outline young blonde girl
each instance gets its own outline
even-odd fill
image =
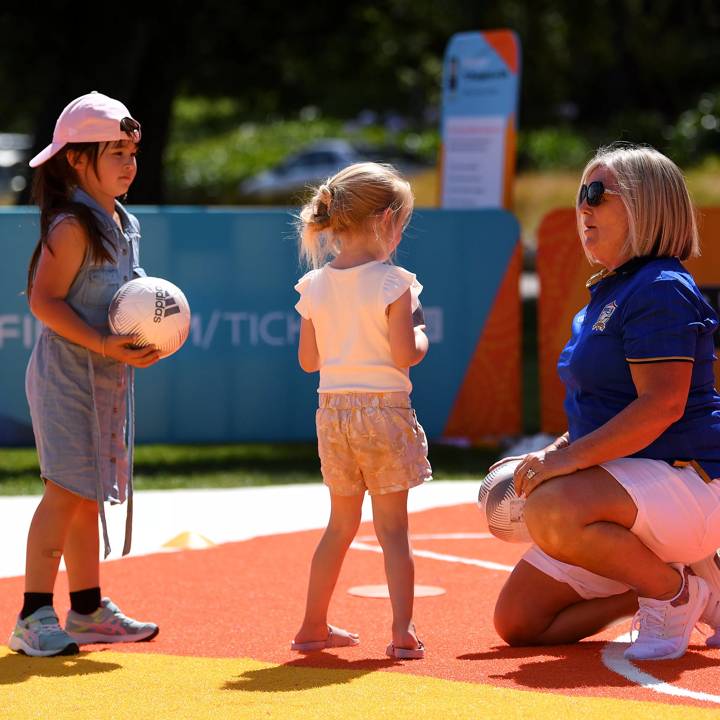
[[[29,162],[36,169],[33,194],[40,208],[40,238],[29,265],[28,296],[31,312],[44,324],[26,372],[26,389],[45,489],[28,534],[24,602],[8,644],[11,649],[31,656],[73,655],[83,643],[145,641],[157,635],[158,625],[134,621],[100,593],[98,513],[102,522],[106,554],[110,551],[103,508],[104,501],[129,503],[125,551],[129,551],[132,490],[132,367],[147,367],[158,360],[156,347],[132,348],[133,337],[109,335],[107,316],[109,303],[118,287],[133,276],[144,274],[138,260],[139,223],[115,198],[125,196],[135,177],[140,125],[121,102],[94,91],[73,100],[58,117],[52,143]],[[53,589],[62,555],[67,567],[71,606],[65,628],[60,627],[53,605]]]
[[[390,166],[364,162],[346,168],[318,188],[310,202],[301,211],[299,225],[301,256],[314,268],[295,285],[301,296],[296,308],[302,317],[298,353],[300,366],[307,372],[320,372],[319,401],[316,422],[322,474],[331,496],[331,513],[328,525],[313,557],[304,619],[291,647],[299,653],[359,644],[359,635],[327,624],[328,607],[344,558],[359,526],[365,490],[371,494],[375,532],[382,547],[393,614],[392,637],[385,653],[397,659],[420,659],[426,651],[413,626],[414,566],[408,533],[407,490],[431,479],[426,437],[411,407],[409,369],[423,359],[429,347],[423,324],[414,326],[413,315],[418,312],[421,287],[412,273],[389,262],[413,211],[413,197],[409,184]]]

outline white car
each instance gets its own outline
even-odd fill
[[[290,156],[276,167],[262,172],[242,182],[239,188],[242,195],[249,197],[268,197],[285,195],[304,190],[307,186],[318,184],[348,165],[366,159],[348,141],[338,139],[319,141]]]
[[[28,162],[32,145],[32,136],[18,133],[0,133],[0,196],[12,196],[22,191],[26,186],[29,173]]]

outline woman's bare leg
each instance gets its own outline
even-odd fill
[[[571,475],[552,479],[543,484],[529,496],[525,508],[525,518],[532,538],[541,549],[552,557],[566,563],[578,566],[605,577],[619,581],[635,589],[639,596],[660,599],[670,599],[681,589],[682,579],[676,570],[661,560],[630,531],[637,514],[637,509],[631,497],[610,473],[598,466]]]
[[[522,559],[515,568],[500,592],[495,610],[494,620],[497,633],[511,646],[567,644],[577,642],[634,613],[637,608],[637,596],[631,591],[610,597],[585,600],[569,585],[558,581],[542,572]]]

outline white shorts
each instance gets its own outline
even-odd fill
[[[601,465],[628,492],[637,508],[636,520],[630,530],[655,554],[663,561],[690,564],[712,555],[720,545],[720,478],[706,484],[692,466],[676,468],[663,461],[639,458],[621,458]],[[545,574],[560,582],[568,584],[584,599],[606,597],[628,591],[629,586],[552,558],[534,544],[521,558]]]

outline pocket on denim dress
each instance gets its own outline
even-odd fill
[[[86,305],[94,307],[109,307],[111,301],[114,295],[122,284],[119,268],[103,266],[89,269],[88,272],[83,301]]]

